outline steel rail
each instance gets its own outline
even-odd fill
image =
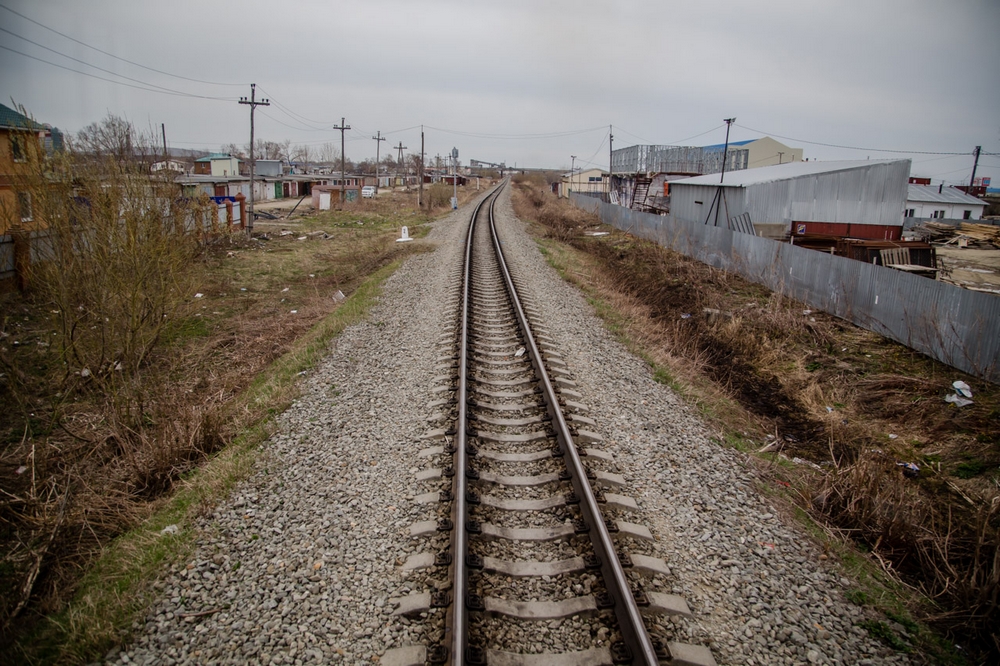
[[[459,378],[457,390],[458,416],[456,426],[456,438],[453,465],[454,470],[452,512],[453,532],[451,554],[452,558],[451,567],[453,586],[453,596],[445,624],[446,637],[445,644],[450,643],[449,662],[453,666],[464,666],[468,644],[468,611],[466,603],[468,576],[467,557],[468,553],[467,512],[467,421],[468,399],[468,341],[469,299],[473,237],[477,220],[484,203],[501,189],[502,185],[482,199],[473,212],[466,240],[461,297],[461,312],[459,350]],[[452,633],[450,641],[446,639],[448,630]]]
[[[600,562],[605,585],[614,602],[614,609],[625,644],[631,652],[633,663],[654,666],[660,663],[655,649],[647,632],[639,609],[590,484],[587,480],[586,472],[559,404],[558,398],[542,362],[542,358],[516,290],[496,230],[494,218],[495,195],[489,206],[489,223],[495,251],[505,284],[536,373],[543,386],[543,395],[564,459],[572,477],[571,481],[580,503],[580,508],[588,527],[590,537]]]

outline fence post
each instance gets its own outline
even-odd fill
[[[234,223],[234,206],[232,200],[227,199],[225,203],[226,211],[226,220],[227,222],[225,231],[227,233],[231,232],[232,226]]]
[[[24,229],[16,228],[9,231],[13,239],[14,263],[16,281],[16,285],[19,291],[27,291],[30,281],[29,277],[31,265],[31,251],[30,232]]]
[[[239,226],[242,231],[246,228],[247,212],[245,203],[246,197],[240,192],[234,197],[239,204],[240,213],[239,214]]]

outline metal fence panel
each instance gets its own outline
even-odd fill
[[[736,272],[745,278],[903,344],[963,371],[1000,383],[1000,296],[969,290],[891,269],[703,224],[640,212],[573,194],[572,203],[599,216],[606,223],[723,270]]]

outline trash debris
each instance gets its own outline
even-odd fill
[[[281,230],[279,234],[279,236],[288,236],[293,234],[294,233],[290,230]]]
[[[91,371],[87,368],[83,368],[80,372],[81,377],[88,377],[91,375]]]
[[[689,313],[682,313],[681,316],[682,319],[687,319],[691,318],[692,315]]]
[[[830,406],[826,406],[825,408],[828,413],[832,413],[834,411],[833,407]]]
[[[803,310],[803,315],[806,316],[810,315],[813,311],[810,309],[805,309],[807,310]]]
[[[203,296],[203,294],[201,293],[196,293],[194,297],[197,298],[202,298]]]
[[[297,373],[298,376],[302,376],[306,375],[308,371],[306,370],[304,370]]]
[[[966,383],[957,379],[952,385],[958,395],[965,398],[972,398],[971,387]]]
[[[918,465],[914,463],[910,462],[905,463],[900,462],[896,465],[901,467],[903,472],[904,476],[911,477],[915,477],[919,475],[920,469]]]
[[[341,290],[337,290],[332,296],[333,301],[338,302],[338,303],[342,301],[346,298],[344,294],[343,294]]]
[[[290,313],[293,314],[297,314],[297,310],[291,310]]]
[[[889,434],[888,437],[890,440],[894,440],[898,438],[898,435],[894,434]]]
[[[240,291],[242,292],[246,292],[247,290],[247,288],[241,288]]]
[[[520,357],[524,354],[526,350],[524,347],[520,347],[515,353],[515,357]]]
[[[281,290],[281,293],[284,293],[289,291],[289,289],[290,288],[286,287]]]
[[[298,241],[303,241],[307,239],[307,236],[302,236],[297,238]]]
[[[944,399],[945,402],[953,403],[958,407],[962,407],[967,406],[973,404],[973,401],[962,397],[957,394],[948,394]]]
[[[822,468],[819,465],[810,461],[797,457],[793,457],[791,462],[798,464],[802,464],[810,466],[818,470]]]
[[[176,524],[171,524],[162,529],[160,532],[161,535],[174,534],[180,530]]]
[[[16,474],[20,475],[21,474],[22,474],[28,470],[27,466],[22,465],[16,470]]]
[[[315,274],[309,274],[310,279],[315,277]]]

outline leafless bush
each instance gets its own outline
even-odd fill
[[[920,572],[915,578],[926,595],[937,603],[941,610],[935,619],[1000,650],[1000,515],[1000,500],[975,506],[933,501],[911,480],[903,475],[894,459],[876,450],[861,453],[855,462],[824,476],[812,500],[813,509],[828,522],[850,532],[855,540],[867,544],[871,550],[894,565],[898,573]],[[944,496],[954,491],[944,483],[940,491]]]

